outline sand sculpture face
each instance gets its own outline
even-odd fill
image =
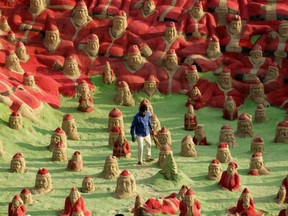
[[[234,35],[240,34],[242,30],[242,25],[241,20],[234,20],[230,22],[228,26],[228,32]]]
[[[193,157],[197,157],[197,152],[195,148],[195,145],[193,141],[191,136],[185,136],[182,141],[181,146],[181,150],[180,155],[182,156]]]
[[[20,196],[23,201],[25,205],[32,204],[33,202],[32,195],[30,191],[26,188],[22,190],[20,194]]]
[[[32,188],[32,193],[37,194],[45,194],[51,192],[53,190],[51,177],[50,174],[47,169],[43,168],[40,168],[36,176],[35,183],[35,185],[33,189]]]
[[[212,161],[209,166],[208,169],[208,174],[207,178],[210,180],[216,180],[220,179],[222,172],[222,170],[221,165],[219,161],[216,162],[218,163],[213,163],[213,161]]]
[[[95,191],[95,185],[93,180],[90,176],[86,176],[83,180],[82,183],[82,187],[81,191],[85,193],[87,193]]]
[[[128,198],[134,196],[136,192],[136,183],[133,174],[126,170],[124,170],[120,175],[117,180],[117,184],[115,192],[115,194],[119,199]]]
[[[27,171],[26,166],[25,159],[22,153],[16,153],[13,157],[10,164],[10,171],[13,172],[19,173],[23,173]]]
[[[14,114],[12,113],[9,118],[9,122],[8,124],[10,128],[17,130],[21,130],[23,127],[22,120],[22,116],[19,114]]]

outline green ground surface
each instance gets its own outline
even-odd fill
[[[95,111],[91,113],[81,113],[77,111],[78,102],[77,98],[62,98],[62,106],[59,110],[55,110],[46,105],[39,119],[44,123],[40,125],[36,125],[24,119],[24,127],[20,132],[8,128],[7,123],[10,112],[8,108],[0,103],[0,138],[3,142],[5,153],[0,160],[0,183],[1,199],[0,215],[7,215],[7,206],[15,194],[19,193],[25,187],[32,189],[36,174],[40,167],[47,167],[51,173],[54,191],[46,195],[34,195],[35,204],[27,207],[27,214],[45,216],[56,215],[64,206],[64,201],[73,186],[80,188],[83,178],[87,175],[93,176],[96,187],[96,192],[89,194],[82,194],[86,202],[87,208],[92,211],[94,215],[113,215],[120,213],[127,215],[133,215],[126,210],[134,206],[134,198],[123,200],[116,199],[113,195],[117,180],[105,180],[98,177],[103,168],[105,158],[112,153],[112,149],[108,147],[108,134],[107,130],[108,114],[115,105],[113,100],[116,90],[114,85],[109,86],[102,84],[101,77],[94,77],[93,80],[96,86],[94,97]],[[196,146],[198,157],[194,158],[179,157],[181,139],[187,134],[193,136],[195,132],[188,132],[183,129],[183,122],[185,109],[186,96],[180,95],[173,95],[165,96],[158,94],[149,98],[143,93],[135,93],[134,98],[137,105],[145,96],[152,102],[154,110],[162,125],[170,130],[173,142],[172,146],[177,164],[182,177],[181,182],[174,182],[166,180],[161,175],[157,174],[159,170],[155,163],[137,166],[137,148],[136,143],[132,143],[129,131],[130,124],[134,115],[138,110],[137,106],[131,107],[118,107],[123,111],[126,136],[130,143],[132,154],[131,158],[118,160],[120,170],[127,169],[134,174],[137,186],[137,191],[145,200],[151,197],[165,196],[178,191],[182,184],[186,184],[193,189],[202,206],[202,215],[212,216],[225,215],[225,209],[235,205],[241,192],[230,192],[219,189],[216,182],[205,179],[211,159],[215,158],[220,128],[225,123],[230,123],[236,131],[237,121],[230,122],[222,119],[222,110],[206,108],[196,111],[199,124],[203,125],[211,146]],[[282,180],[287,174],[287,144],[277,143],[272,143],[277,123],[284,118],[285,111],[270,106],[267,110],[269,120],[264,124],[254,124],[255,135],[260,136],[265,140],[265,152],[263,157],[267,167],[271,169],[271,175],[252,177],[247,175],[251,155],[250,148],[251,138],[237,138],[238,147],[231,150],[231,154],[239,165],[238,171],[241,176],[242,189],[248,187],[256,204],[256,208],[266,211],[268,215],[278,215],[279,210],[286,206],[277,204],[274,199]],[[75,150],[79,150],[83,154],[84,164],[84,170],[78,173],[65,171],[67,162],[51,162],[52,153],[47,150],[52,132],[61,125],[62,118],[65,113],[70,113],[75,116],[81,141],[68,141],[67,155],[69,159]],[[28,171],[22,175],[9,172],[11,158],[17,152],[21,152],[25,154]],[[253,115],[256,105],[248,99],[243,107],[239,110],[239,114],[246,112]],[[157,158],[159,153],[157,149],[153,148],[152,157]],[[202,76],[215,81],[215,77],[208,73]],[[222,169],[226,170],[228,164],[222,164]]]

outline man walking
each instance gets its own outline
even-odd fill
[[[138,149],[138,165],[142,165],[143,164],[142,159],[144,143],[145,140],[146,146],[146,162],[150,162],[154,160],[151,157],[151,141],[150,132],[153,133],[151,121],[150,117],[150,113],[147,110],[147,106],[144,104],[140,106],[139,111],[134,117],[133,121],[130,128],[130,132],[132,137],[132,141],[135,142],[137,139]],[[135,140],[134,132],[135,134],[136,132],[136,138]]]

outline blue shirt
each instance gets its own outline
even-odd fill
[[[147,136],[150,132],[151,129],[152,131],[152,126],[150,117],[150,113],[147,111],[145,114],[145,116],[143,116],[139,113],[138,113],[135,115],[132,123],[130,129],[131,136],[134,137],[134,132],[136,132],[136,135],[139,136],[143,137]]]

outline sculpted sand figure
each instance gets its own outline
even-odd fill
[[[196,145],[209,145],[205,132],[203,129],[204,128],[200,125],[198,125],[195,130],[195,135],[193,137],[193,141],[195,144]]]
[[[164,166],[161,171],[164,176],[169,180],[177,180],[178,172],[177,165],[175,160],[173,156],[173,154],[168,154],[166,159],[165,162]]]
[[[281,143],[288,143],[288,121],[282,121],[278,123],[275,134],[274,141],[276,143],[280,142]]]
[[[232,161],[233,161],[233,159],[230,152],[229,147],[229,145],[227,143],[223,142],[219,144],[218,147],[216,157],[217,161],[218,160],[222,163],[228,163]]]
[[[114,100],[116,103],[117,104],[125,106],[134,106],[135,104],[135,102],[130,91],[129,86],[126,81],[119,81],[117,84],[117,94],[114,99]]]
[[[194,108],[192,104],[189,104],[187,107],[187,111],[184,116],[184,129],[189,131],[194,130],[195,130],[198,124],[197,119],[196,113],[194,112]]]
[[[8,124],[10,128],[17,130],[21,130],[23,127],[22,119],[22,115],[20,113],[16,112],[12,112],[10,116],[9,117],[9,122]]]
[[[84,177],[84,178],[82,182],[82,185],[81,192],[86,193],[90,193],[94,191],[95,191],[95,185],[93,180],[92,177],[88,176]]]
[[[142,90],[143,91],[149,96],[151,96],[157,93],[158,92],[157,85],[159,84],[159,80],[153,75],[149,75],[149,76],[146,80],[145,78],[144,84]]]
[[[101,177],[105,179],[113,179],[118,178],[120,172],[119,169],[117,160],[118,159],[114,156],[111,155],[106,158],[103,170],[101,174]]]
[[[23,201],[25,205],[29,205],[33,204],[33,200],[31,192],[30,193],[29,189],[25,188],[21,191],[20,196]]]
[[[74,213],[77,208],[77,210],[78,212],[82,210],[82,216],[91,216],[92,214],[85,206],[85,202],[83,198],[77,189],[78,188],[73,187],[70,192],[69,196],[66,197],[64,206],[64,210],[58,213],[58,216],[62,216],[75,215]],[[79,207],[79,211],[78,210]]]
[[[113,68],[112,70],[109,62],[110,61],[106,61],[102,78],[103,78],[103,82],[106,84],[111,84],[113,83],[115,79],[115,74],[114,76]]]
[[[55,129],[51,137],[50,141],[50,145],[48,147],[49,150],[52,151],[53,151],[55,145],[60,142],[61,143],[67,148],[67,137],[65,132],[61,127],[60,129],[59,127]]]
[[[20,62],[27,62],[29,60],[30,56],[27,52],[25,45],[21,42],[19,42],[16,44],[15,53],[17,56]]]
[[[157,136],[157,138],[160,144],[163,145],[167,144],[171,146],[172,146],[172,143],[170,131],[164,126],[158,133]]]
[[[226,142],[228,144],[230,148],[237,147],[237,145],[235,137],[234,131],[231,125],[229,124],[225,124],[221,127],[220,132],[219,139],[219,143],[224,142]]]
[[[54,147],[52,156],[52,160],[53,162],[58,161],[66,161],[67,159],[67,148],[62,144],[64,143],[59,142],[55,144]]]
[[[281,204],[282,203],[287,202],[288,198],[288,174],[282,181],[282,183],[277,194],[277,203]]]
[[[253,175],[266,175],[270,173],[270,170],[267,168],[266,167],[263,159],[262,154],[261,152],[255,152],[252,156],[250,162],[250,169],[248,173],[248,174]]]
[[[23,173],[25,173],[27,171],[25,159],[23,154],[19,152],[15,154],[12,159],[10,165],[10,172]]]
[[[72,154],[72,158],[68,161],[67,168],[67,170],[73,171],[77,172],[83,170],[83,161],[81,153],[79,151],[75,151],[73,155]]]
[[[264,142],[263,138],[259,137],[256,137],[252,139],[251,144],[251,151],[255,152],[259,152],[263,153],[264,151]]]
[[[15,195],[13,198],[11,203],[9,203],[8,208],[8,216],[25,216],[26,214],[26,207],[23,201],[19,195]]]
[[[130,158],[131,154],[130,146],[127,139],[125,137],[124,131],[122,130],[121,129],[118,135],[118,139],[115,142],[113,148],[113,156],[120,157]]]
[[[222,169],[221,164],[217,159],[213,159],[209,165],[208,168],[208,172],[207,179],[212,180],[219,180],[222,174]]]
[[[254,121],[257,123],[262,123],[267,121],[266,109],[265,108],[263,105],[264,104],[258,104],[255,110],[254,117]]]
[[[25,71],[23,69],[20,63],[20,61],[16,54],[15,53],[15,52],[10,50],[8,54],[6,55],[5,62],[5,67],[10,70],[16,73],[20,74],[24,74]]]
[[[115,107],[110,111],[108,118],[109,116],[108,125],[108,131],[110,132],[112,128],[112,127],[117,126],[118,126],[124,130],[123,114],[122,114],[121,110]]]
[[[152,127],[152,128],[156,135],[161,129],[161,124],[158,118],[155,114],[153,114],[150,116]]]
[[[80,95],[79,100],[79,104],[77,109],[82,112],[92,112],[94,110],[93,97],[91,94],[88,84],[85,80],[81,80],[78,84],[77,88],[78,90],[78,94]]]
[[[76,122],[74,116],[71,114],[65,114],[63,117],[62,124],[62,128],[65,132],[67,136],[67,139],[72,140],[80,140],[80,137],[77,128]]]
[[[195,146],[195,145],[191,136],[190,135],[186,135],[182,140],[181,145],[181,149],[180,154],[181,156],[192,157],[197,157],[197,152]]]
[[[227,120],[231,120],[232,121],[238,118],[238,109],[236,105],[235,101],[234,101],[232,96],[228,96],[225,100],[224,104],[223,113],[223,118]]]
[[[230,162],[228,165],[227,170],[222,173],[221,178],[218,184],[221,188],[226,189],[224,190],[236,191],[240,190],[241,186],[240,180],[240,176],[237,171],[238,166],[236,162]]]
[[[269,107],[270,105],[270,104],[266,97],[264,90],[264,86],[258,78],[256,78],[250,86],[249,97],[251,100],[258,104],[262,104],[265,107]]]
[[[241,138],[252,137],[254,133],[253,130],[252,120],[252,116],[244,112],[238,117],[237,130],[235,134],[236,134],[236,136]]]
[[[37,173],[35,181],[35,185],[33,189],[30,191],[34,194],[44,194],[49,193],[53,190],[52,181],[49,171],[45,168],[40,168]]]
[[[163,144],[160,150],[158,159],[157,163],[161,169],[165,166],[166,161],[169,154],[173,154],[173,152],[171,148],[168,144]]]
[[[118,136],[121,130],[122,130],[121,127],[117,126],[113,126],[110,131],[109,136],[108,145],[109,147],[113,147],[115,142],[118,140]]]
[[[185,196],[181,202],[180,203],[180,212],[179,216],[200,216],[201,214],[201,206],[200,202],[196,197],[192,189],[188,189],[188,190],[185,195]]]
[[[135,196],[136,190],[136,182],[132,173],[127,170],[123,170],[120,175],[117,179],[117,184],[115,192],[116,197],[122,199],[130,198],[131,197]]]

